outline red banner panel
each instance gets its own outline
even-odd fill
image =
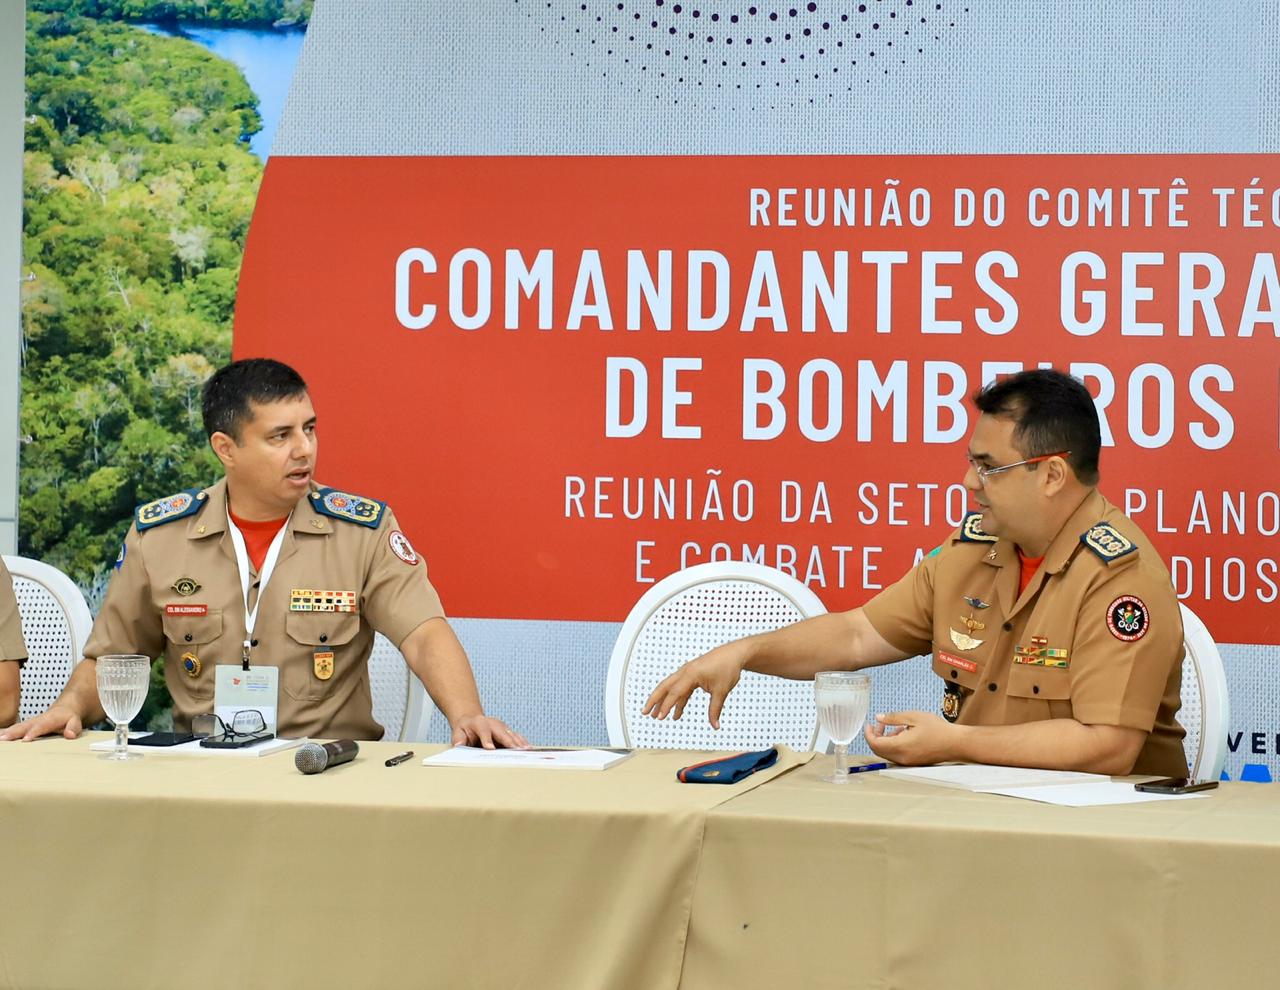
[[[428,561],[453,615],[619,621],[651,582],[682,566],[714,559],[750,559],[795,572],[834,610],[862,603],[943,539],[965,512],[964,451],[974,414],[965,397],[993,377],[1038,364],[1066,368],[1086,381],[1103,415],[1102,491],[1144,527],[1170,563],[1177,589],[1223,642],[1277,643],[1277,574],[1280,285],[1274,251],[1280,220],[1280,177],[1275,156],[1144,156],[271,158],[248,240],[236,319],[236,356],[272,355],[298,366],[313,387],[323,439],[319,478],[390,502]]]

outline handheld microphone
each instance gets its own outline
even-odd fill
[[[311,742],[303,744],[295,753],[295,765],[298,770],[307,775],[320,773],[329,768],[349,762],[354,759],[358,752],[358,744],[351,740],[338,740],[330,743],[320,744]]]

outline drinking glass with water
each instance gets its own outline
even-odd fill
[[[849,744],[866,719],[870,701],[871,677],[863,672],[828,671],[816,674],[814,683],[816,704],[821,728],[831,737],[835,752],[835,769],[832,775],[822,778],[832,783],[843,784],[848,782],[848,754]]]
[[[109,655],[98,658],[96,665],[97,690],[104,711],[115,727],[115,742],[113,750],[101,758],[111,760],[127,760],[141,758],[141,754],[129,751],[127,746],[129,722],[138,714],[146,698],[150,679],[151,663],[149,657],[138,655]]]

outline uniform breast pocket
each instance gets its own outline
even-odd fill
[[[172,693],[188,693],[192,699],[203,701],[213,697],[214,689],[214,677],[212,671],[218,658],[211,646],[219,641],[223,634],[223,617],[220,609],[208,609],[205,614],[166,613],[161,623],[167,643],[167,671],[180,670],[177,675],[171,674],[166,678]]]
[[[282,685],[287,694],[298,701],[316,701],[322,699],[347,665],[352,662],[352,641],[359,631],[360,622],[358,614],[330,612],[291,612],[286,621],[286,631],[290,641],[290,650],[298,655],[282,665]]]
[[[1029,700],[1050,701],[1064,701],[1070,699],[1070,676],[1066,668],[1014,663],[1011,669],[1007,693],[1011,697]]]

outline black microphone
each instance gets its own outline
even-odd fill
[[[329,768],[349,762],[354,759],[358,752],[358,744],[351,740],[339,740],[323,744],[311,742],[303,744],[298,750],[295,756],[295,767],[304,774],[318,774]]]

